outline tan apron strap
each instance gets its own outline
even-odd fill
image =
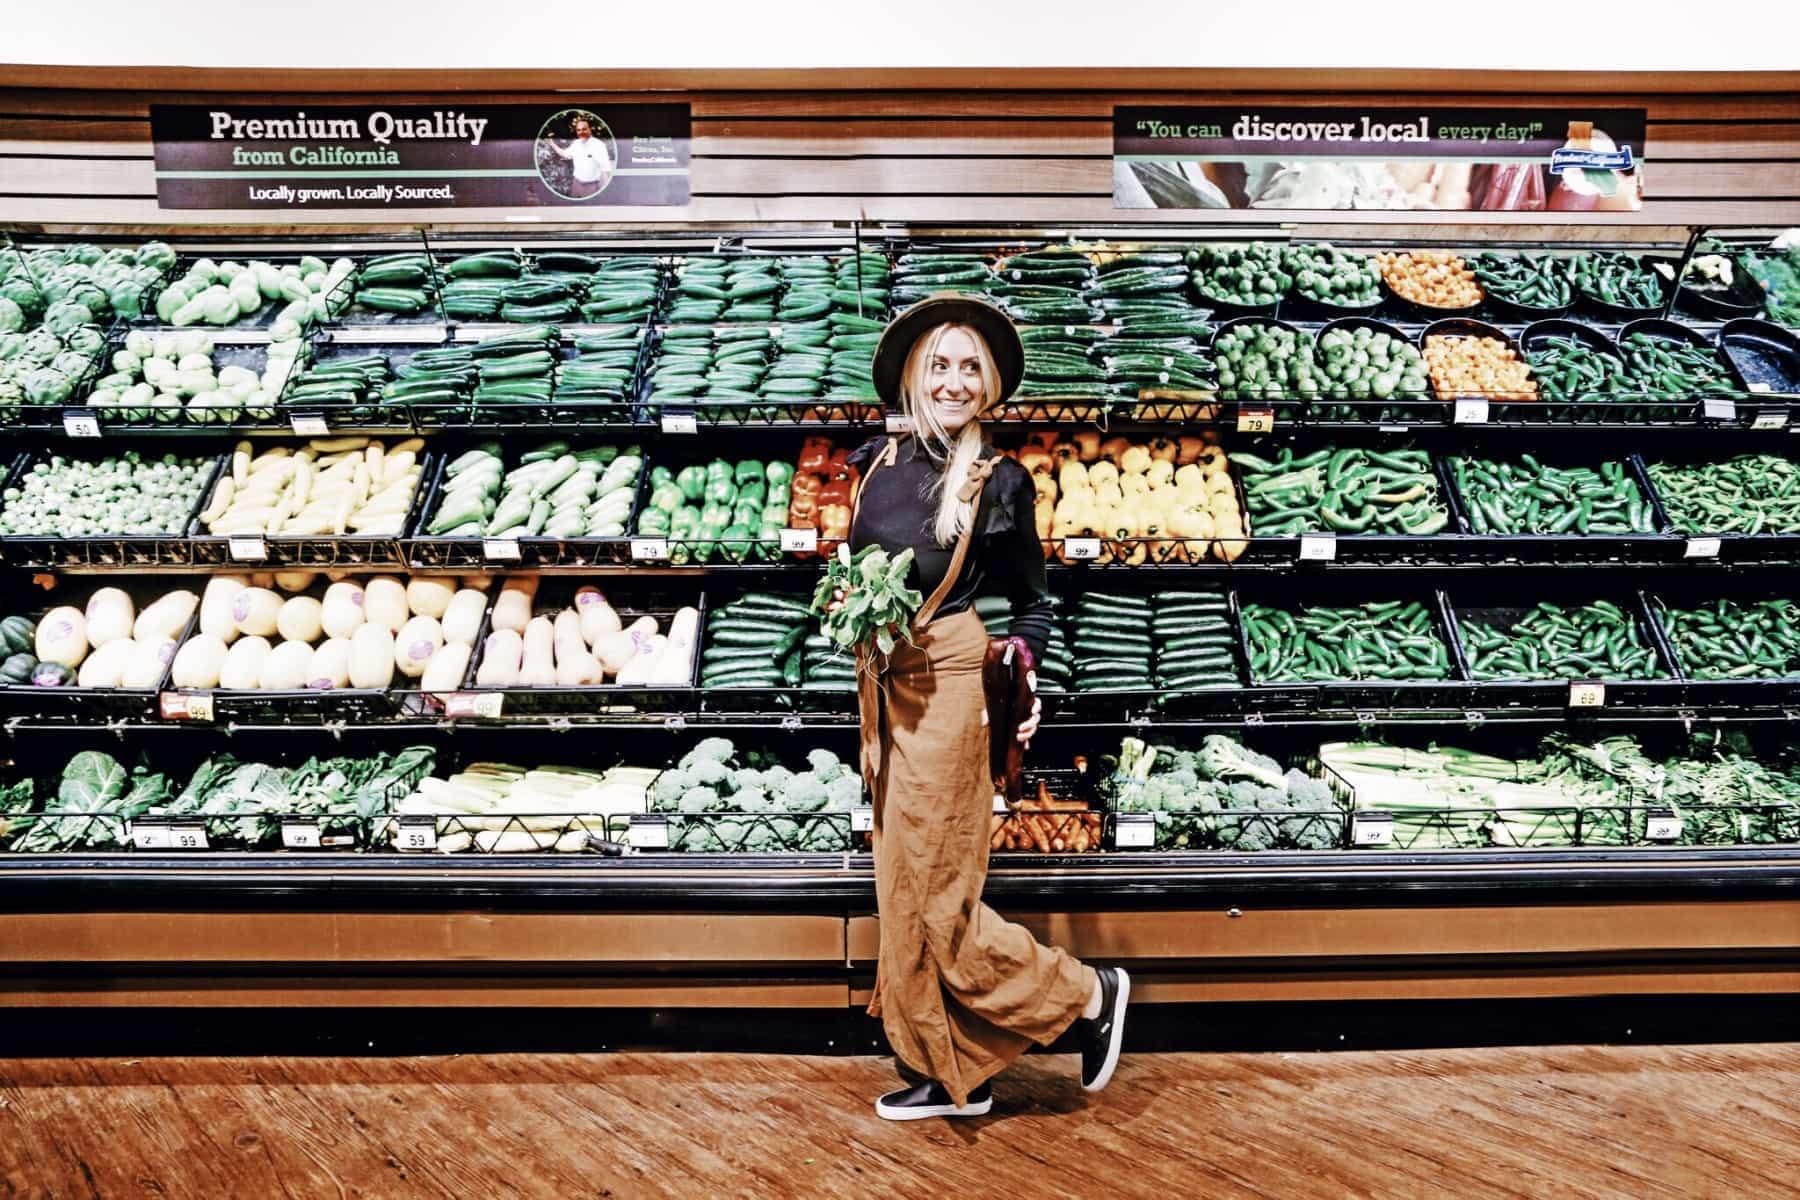
[[[966,560],[976,512],[971,512],[970,528],[959,535],[950,564],[943,578],[916,615],[913,625],[915,631],[930,623],[959,577]],[[958,499],[971,503],[978,513],[980,496],[990,475],[1000,460],[1000,455],[972,463],[967,479],[958,492]]]

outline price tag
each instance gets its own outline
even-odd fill
[[[514,539],[483,538],[483,557],[490,561],[519,562],[521,557],[519,542]]]
[[[1089,537],[1065,538],[1062,545],[1064,558],[1074,561],[1094,560],[1099,558],[1101,551],[1101,542],[1099,538]]]
[[[852,809],[850,813],[851,819],[851,829],[853,833],[873,832],[873,807],[860,806]]]
[[[698,432],[697,416],[690,413],[664,413],[661,418],[661,429],[664,434],[681,435],[692,435]]]
[[[1393,840],[1394,822],[1392,814],[1383,812],[1359,811],[1352,814],[1352,841],[1354,846],[1382,846],[1391,845]]]
[[[1154,814],[1144,813],[1120,813],[1114,817],[1114,845],[1116,849],[1149,849],[1155,846],[1155,823]]]
[[[1785,409],[1765,409],[1758,412],[1752,421],[1752,428],[1758,430],[1777,430],[1786,427],[1790,420],[1790,411]]]
[[[1717,558],[1720,553],[1722,542],[1720,537],[1697,537],[1687,539],[1684,548],[1684,559],[1706,559]]]
[[[914,427],[912,419],[904,414],[889,413],[885,417],[885,431],[890,434],[900,434],[911,433]]]
[[[159,696],[159,710],[163,719],[209,722],[214,720],[213,698],[211,692],[161,692]]]
[[[315,821],[283,818],[281,822],[281,836],[284,849],[320,849],[322,844],[320,825]]]
[[[1727,398],[1704,398],[1702,402],[1702,417],[1709,420],[1732,421],[1737,418],[1737,407],[1735,401]]]
[[[1402,434],[1410,432],[1410,426],[1402,424],[1385,424],[1378,426],[1378,432],[1393,434]]]
[[[268,556],[266,541],[261,535],[233,535],[228,538],[228,549],[231,560],[238,562],[258,562],[266,560]]]
[[[1304,533],[1300,536],[1299,547],[1299,560],[1304,561],[1334,561],[1337,553],[1337,539],[1334,533]]]
[[[1003,794],[995,793],[992,799],[992,811],[997,814],[1007,814],[1009,810],[1007,806],[1006,800]]]
[[[1489,400],[1485,397],[1459,397],[1454,400],[1452,418],[1454,424],[1485,424],[1489,422],[1490,407]]]
[[[664,814],[632,813],[629,822],[629,836],[631,845],[638,849],[666,849],[669,844],[668,818]]]
[[[162,822],[140,818],[130,823],[133,848],[143,850],[169,849],[169,828]]]
[[[669,557],[668,539],[655,537],[634,537],[630,539],[631,558],[635,561],[666,561]]]
[[[329,436],[331,432],[328,420],[323,415],[293,415],[290,422],[292,431],[296,436],[311,437],[320,437]]]
[[[64,433],[71,438],[100,438],[102,434],[97,416],[90,410],[66,410],[63,416]]]
[[[1272,432],[1275,427],[1275,414],[1272,407],[1264,406],[1242,406],[1238,409],[1236,428],[1239,433],[1264,434]]]
[[[818,545],[818,529],[785,528],[780,531],[780,550],[785,553],[809,553],[816,552]]]
[[[1604,682],[1594,681],[1573,681],[1570,686],[1569,708],[1596,708],[1604,706],[1606,690]]]
[[[1648,841],[1669,842],[1680,841],[1684,831],[1683,820],[1680,815],[1671,809],[1652,809],[1647,813],[1645,836]]]
[[[437,843],[437,817],[426,815],[422,816],[400,816],[395,836],[395,848],[405,851],[435,850]]]
[[[504,703],[504,693],[452,693],[446,701],[446,715],[450,717],[462,717],[486,719],[497,719],[502,715]]]
[[[209,848],[204,821],[177,822],[172,821],[167,829],[169,848],[176,850],[204,850]]]

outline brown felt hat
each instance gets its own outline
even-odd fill
[[[873,380],[877,393],[890,408],[899,408],[902,376],[907,357],[919,337],[941,324],[965,324],[977,330],[988,344],[1000,377],[1000,395],[989,399],[988,408],[1005,400],[1016,390],[1022,380],[1024,351],[1018,332],[1003,311],[982,300],[955,292],[943,292],[927,297],[890,321],[877,346],[873,363]]]

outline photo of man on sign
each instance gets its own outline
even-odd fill
[[[546,122],[536,141],[536,157],[539,174],[546,186],[562,198],[577,200],[591,198],[600,194],[612,180],[617,161],[613,136],[605,122],[587,110],[565,110]],[[559,141],[559,134],[567,137],[566,141]]]

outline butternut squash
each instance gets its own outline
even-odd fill
[[[313,653],[306,686],[313,689],[326,690],[347,687],[349,682],[349,669],[352,651],[352,642],[345,638],[329,638],[319,644]]]
[[[138,614],[133,626],[131,636],[139,642],[157,642],[178,638],[185,630],[200,600],[191,590],[177,589],[164,595],[146,607]]]
[[[395,664],[401,674],[409,678],[421,678],[432,658],[443,647],[444,641],[440,624],[434,617],[420,615],[411,618],[403,627],[395,640]]]
[[[282,600],[278,594],[264,587],[249,587],[239,593],[233,605],[233,614],[240,633],[264,639],[276,633]]]
[[[413,615],[442,619],[455,593],[447,581],[434,578],[413,578],[406,585],[405,593],[409,610]]]
[[[552,619],[540,615],[529,620],[523,635],[523,656],[519,680],[521,687],[554,687],[557,681],[554,660],[554,629]]]
[[[616,632],[622,628],[622,621],[597,587],[587,586],[578,590],[575,596],[575,609],[579,616],[579,625],[582,636],[590,646],[595,646],[604,634]]]
[[[322,630],[329,637],[349,640],[365,621],[366,597],[363,588],[353,582],[342,581],[331,583],[325,594],[321,615]]]
[[[131,599],[124,591],[116,587],[104,587],[95,591],[89,599],[85,608],[86,634],[90,647],[97,649],[117,640],[131,638],[135,612]]]
[[[465,588],[456,592],[441,619],[443,634],[446,643],[460,643],[472,646],[476,640],[487,603],[485,592],[478,590]]]
[[[306,596],[293,596],[283,603],[277,619],[277,630],[284,639],[296,641],[310,645],[320,640],[323,633],[322,617],[323,607],[319,600]]]
[[[398,633],[409,618],[405,587],[398,579],[390,577],[377,577],[369,580],[364,589],[364,612],[366,621],[383,627],[391,634]]]
[[[175,655],[170,682],[177,688],[194,689],[211,689],[219,686],[224,662],[228,655],[228,647],[223,639],[211,633],[198,633],[183,644]]]
[[[217,576],[208,582],[201,599],[199,628],[201,632],[217,639],[223,644],[228,644],[239,636],[234,609],[237,596],[248,586],[242,576]]]
[[[518,683],[523,655],[523,639],[520,632],[512,630],[499,630],[489,634],[484,643],[482,659],[477,672],[476,684],[482,687],[511,687]]]
[[[219,675],[219,687],[229,690],[253,690],[259,686],[263,667],[272,650],[270,643],[261,635],[245,635],[235,642],[225,656]]]
[[[385,625],[372,620],[359,627],[351,639],[350,682],[353,687],[361,689],[376,689],[390,686],[396,669],[394,636]]]
[[[263,662],[258,685],[262,690],[297,690],[305,687],[310,680],[313,651],[309,643],[287,639],[274,648]]]

